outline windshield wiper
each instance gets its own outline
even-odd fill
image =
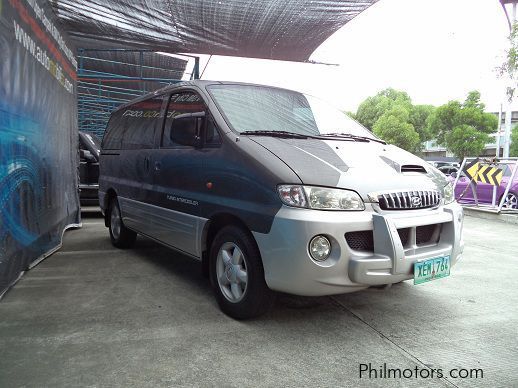
[[[242,135],[254,135],[261,136],[266,135],[264,136],[286,137],[293,138],[306,139],[313,136],[307,135],[305,135],[297,133],[285,131],[262,130],[254,130],[252,131],[244,131],[239,134]]]
[[[373,141],[378,142],[382,144],[387,144],[386,142],[382,140],[369,137],[350,134],[344,133],[329,133],[325,134],[321,134],[320,136],[323,137],[330,137],[345,138],[366,142]]]

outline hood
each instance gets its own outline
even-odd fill
[[[413,190],[429,190],[436,189],[442,193],[444,187],[448,182],[445,175],[423,160],[408,152],[397,147],[376,142],[364,142],[333,140],[303,139],[289,139],[269,137],[253,137],[252,139],[284,161],[299,177],[303,184],[343,188],[356,191],[368,203],[368,193]]]

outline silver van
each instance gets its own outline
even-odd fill
[[[352,119],[318,99],[298,92],[267,86],[225,82],[193,81],[167,87],[132,101],[113,112],[103,140],[100,164],[99,199],[112,242],[118,248],[129,248],[140,234],[201,261],[205,273],[209,275],[219,305],[226,314],[239,319],[253,317],[265,312],[272,303],[276,291],[311,296],[352,292],[376,285],[394,284],[411,278],[417,284],[449,276],[451,267],[460,259],[463,250],[462,231],[463,215],[461,207],[454,201],[452,186],[441,172],[421,159],[403,150],[385,143]]]

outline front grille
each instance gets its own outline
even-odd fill
[[[373,230],[365,230],[363,231],[358,231],[345,233],[345,237],[348,245],[353,250],[370,252],[374,252],[374,245]],[[433,225],[415,226],[415,244],[419,247],[420,246],[437,244],[439,241],[442,224],[435,224]],[[411,231],[414,227],[405,228],[397,229],[403,247],[409,248],[414,242],[410,241]]]
[[[404,229],[399,229],[397,230],[403,247],[407,245],[409,240],[410,232],[410,228],[402,228]]]
[[[394,192],[379,194],[377,197],[379,205],[382,210],[409,210],[429,208],[435,207],[439,205],[441,198],[441,196],[437,190],[426,190],[424,191],[412,191]]]
[[[374,246],[373,231],[369,230],[365,231],[361,231],[349,232],[345,234],[346,241],[350,248],[354,250],[361,251],[374,252]],[[410,228],[403,228],[397,230],[403,246],[406,246],[409,242],[410,232]]]
[[[419,245],[424,245],[435,244],[438,242],[440,234],[439,232],[440,224],[434,225],[428,225],[420,226],[416,227],[416,245],[421,246]]]
[[[373,231],[358,231],[354,232],[349,232],[345,234],[346,241],[351,249],[361,251],[366,251],[373,252],[374,250]]]

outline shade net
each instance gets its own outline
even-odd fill
[[[60,29],[52,11],[44,0],[0,0],[0,233],[0,295],[28,268],[60,245],[63,231],[68,226],[79,222],[79,208],[77,186],[77,169],[78,145],[74,49],[64,32]]]
[[[164,86],[181,80],[186,68],[187,60],[157,53],[132,50],[111,50],[87,49],[80,51],[78,59],[79,65],[77,90],[78,90],[79,130],[94,134],[100,138],[104,135],[106,125],[112,111],[120,105],[148,92],[156,90]]]
[[[200,53],[298,61],[305,61],[318,46],[332,34],[378,0],[282,0],[268,1],[246,0],[69,0],[54,0],[50,1],[56,13],[78,47],[82,48],[119,47],[134,47],[173,52]]]

